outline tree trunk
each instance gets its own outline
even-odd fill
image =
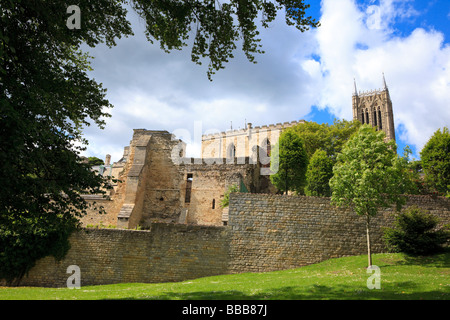
[[[367,214],[366,227],[367,244],[368,254],[368,267],[370,268],[372,265],[371,251],[370,238],[369,226],[370,222],[370,218],[369,214]]]
[[[287,196],[288,192],[288,171],[286,168],[285,175],[285,193]]]

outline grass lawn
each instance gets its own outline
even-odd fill
[[[295,269],[264,273],[250,273],[209,277],[175,283],[162,283],[152,284],[132,283],[96,286],[83,286],[79,289],[23,287],[6,288],[0,286],[0,300],[12,299],[17,300],[42,300],[46,299],[59,300],[131,299],[175,299],[189,300],[204,299],[208,300],[221,299],[245,300],[260,299],[343,299],[347,300],[356,299],[423,300],[450,300],[450,250],[445,253],[426,257],[409,257],[403,254],[373,254],[373,264],[379,267],[381,272],[380,277],[381,289],[367,289],[367,280],[373,273],[367,273],[367,256],[348,257],[328,260],[317,264]]]

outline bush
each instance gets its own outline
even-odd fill
[[[447,225],[442,228],[436,228],[439,222],[438,218],[417,207],[411,207],[397,216],[394,226],[394,228],[389,228],[385,230],[384,239],[389,250],[393,252],[402,252],[411,255],[424,255],[433,254],[442,251],[444,245],[450,237],[450,227]]]
[[[229,186],[224,195],[224,197],[221,201],[220,205],[223,209],[224,208],[229,206],[229,197],[230,193],[237,192],[239,192],[239,187],[235,184]]]

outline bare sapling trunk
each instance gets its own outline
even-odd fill
[[[368,267],[369,269],[372,265],[371,253],[370,236],[369,226],[370,222],[370,218],[369,214],[367,214],[366,227],[367,244],[368,254]]]

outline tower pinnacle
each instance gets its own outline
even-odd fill
[[[387,90],[387,87],[385,79],[384,72],[382,73],[383,83],[383,90]]]
[[[353,95],[356,96],[358,95],[357,90],[355,77],[354,79],[354,90]]]

